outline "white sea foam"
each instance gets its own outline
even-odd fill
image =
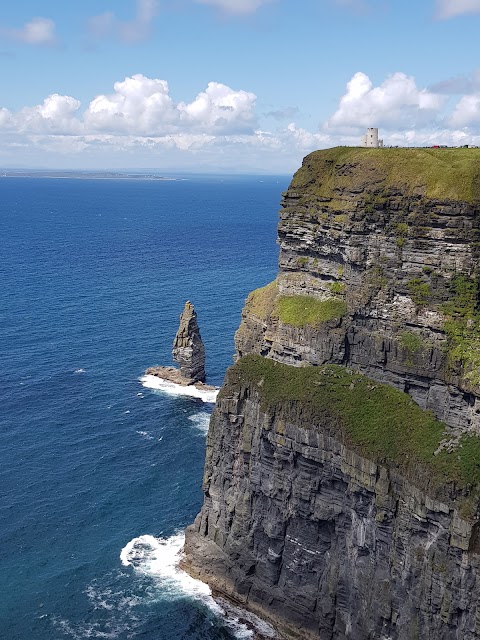
[[[190,416],[188,418],[193,424],[198,431],[205,435],[208,433],[210,418],[210,414],[206,412],[201,412]]]
[[[275,634],[270,626],[254,616],[234,607],[228,603],[219,604],[213,599],[209,586],[202,582],[193,578],[180,568],[179,564],[181,559],[185,537],[183,531],[167,539],[157,538],[150,535],[143,535],[133,539],[123,548],[120,554],[120,559],[123,565],[132,567],[135,571],[152,577],[158,581],[163,593],[168,594],[168,598],[182,598],[186,596],[202,602],[232,630],[238,640],[245,640],[253,638],[254,634],[251,626],[267,637],[276,638]],[[242,622],[241,618],[249,621],[248,626]]]
[[[133,539],[123,548],[120,554],[120,560],[124,566],[131,566],[137,571],[157,578],[162,582],[162,587],[168,591],[170,596],[183,596],[187,594],[196,598],[202,598],[210,596],[210,588],[199,580],[195,580],[179,568],[180,559],[185,537],[183,533],[179,533],[167,539],[158,539],[150,535],[143,535]]]
[[[210,391],[199,389],[193,385],[183,386],[152,375],[146,375],[140,378],[140,381],[144,387],[158,391],[162,391],[171,395],[182,396],[197,398],[206,403],[215,403],[220,389],[217,389]]]
[[[148,433],[150,432],[144,431],[136,431],[137,434],[144,438],[148,440],[153,440],[154,438],[153,436]]]

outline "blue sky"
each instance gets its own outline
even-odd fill
[[[143,168],[167,170],[292,172],[310,150],[342,144],[356,144],[365,127],[378,125],[387,145],[480,144],[480,54],[477,37],[480,27],[480,0],[228,0],[84,0],[80,3],[51,1],[18,0],[3,7],[0,22],[0,59],[3,80],[0,95],[0,167]]]

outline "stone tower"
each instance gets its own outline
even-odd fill
[[[188,300],[180,317],[180,322],[178,330],[174,340],[172,352],[174,360],[178,363],[182,377],[186,380],[187,384],[192,384],[196,382],[204,382],[206,377],[205,370],[205,350],[197,322],[197,316],[192,303]]]
[[[366,134],[362,137],[361,146],[371,148],[383,148],[383,140],[379,140],[379,132],[378,128],[368,128]]]

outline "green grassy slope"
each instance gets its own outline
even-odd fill
[[[405,195],[424,195],[430,198],[473,202],[480,201],[480,149],[385,148],[381,149],[371,149],[351,147],[337,147],[331,149],[316,151],[305,158],[303,165],[296,173],[291,184],[292,189],[306,188],[314,194],[323,197],[335,197],[334,189],[364,187],[366,191],[374,191],[391,187],[401,188]],[[354,171],[348,169],[348,165],[354,166]]]
[[[229,371],[222,394],[228,393],[231,385],[246,384],[259,391],[263,410],[272,411],[293,407],[297,416],[301,416],[301,425],[307,429],[326,428],[335,433],[350,447],[364,457],[386,464],[392,464],[412,480],[421,479],[421,485],[428,479],[429,488],[454,484],[457,488],[474,487],[480,483],[480,437],[464,436],[457,450],[451,453],[444,451],[434,455],[445,435],[445,425],[437,420],[431,412],[423,410],[405,393],[336,365],[295,368],[253,354],[240,359]]]

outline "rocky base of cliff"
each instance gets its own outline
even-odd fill
[[[183,376],[181,370],[174,367],[154,366],[156,367],[151,367],[146,370],[144,375],[151,375],[172,383],[185,387],[192,386],[201,391],[213,391],[217,390],[217,387],[201,382],[192,382],[191,378],[187,378]]]

